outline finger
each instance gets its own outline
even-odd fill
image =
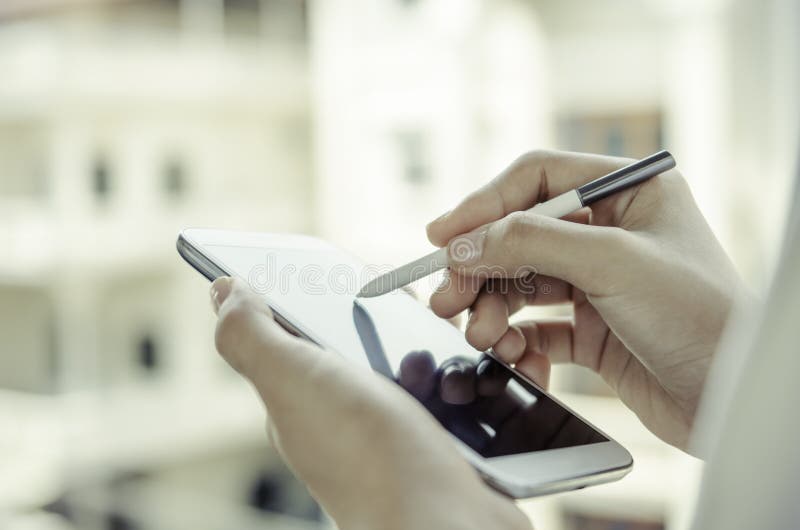
[[[522,356],[525,350],[526,344],[524,336],[519,328],[515,325],[511,325],[497,342],[493,346],[494,353],[501,359],[507,363],[512,364],[516,363]]]
[[[434,392],[437,377],[436,372],[436,364],[433,355],[428,351],[410,351],[401,361],[397,375],[398,383],[420,401],[426,400]]]
[[[434,245],[443,246],[453,238],[503,217],[514,211],[524,210],[629,164],[630,160],[595,155],[550,151],[539,151],[521,156],[496,178],[464,199],[456,208],[427,225],[427,235]],[[616,194],[615,201],[629,200],[630,192]]]
[[[620,228],[584,225],[545,217],[527,212],[516,212],[479,231],[459,236],[450,243],[448,252],[450,268],[462,275],[520,277],[542,274],[559,278],[590,294],[609,294],[617,275],[631,266],[630,261],[637,256],[633,246],[635,235]]]
[[[572,286],[563,280],[554,277],[541,274],[536,275],[509,282],[505,286],[508,294],[507,303],[510,315],[527,305],[549,305],[566,303],[571,301],[572,293]],[[435,290],[430,299],[430,306],[434,313],[443,318],[450,318],[473,306],[487,280],[487,275],[472,276],[462,275],[452,271],[448,271],[448,275],[439,287]]]
[[[553,319],[542,321],[530,321],[517,324],[526,341],[526,345],[524,353],[514,365],[516,369],[533,380],[546,390],[549,386],[551,367],[553,363],[560,363],[573,362],[573,323],[568,319]]]
[[[461,328],[462,321],[463,321],[462,317],[463,313],[459,313],[447,320],[455,327],[459,329]]]
[[[463,275],[448,270],[442,282],[432,294],[430,298],[430,306],[432,311],[441,318],[451,318],[472,306],[486,281],[486,277],[476,277]]]
[[[252,296],[247,287],[241,280],[228,277],[220,277],[213,282],[210,291],[213,308],[218,317],[215,338],[217,350],[236,370],[244,374],[250,370],[256,357],[253,350],[258,342],[271,342],[274,338],[272,331],[272,314],[265,302]]]
[[[508,329],[508,321],[509,313],[504,294],[497,292],[482,292],[476,301],[466,327],[465,334],[467,341],[474,347],[480,351],[484,351],[496,344],[504,335]]]
[[[478,297],[486,293],[499,293],[504,295],[508,309],[509,317],[524,307],[530,305],[542,306],[572,302],[572,286],[563,280],[549,276],[533,273],[516,278],[488,279]],[[476,305],[473,303],[473,311]],[[478,278],[482,277],[479,273]]]
[[[572,285],[565,281],[555,277],[542,274],[536,274],[531,285],[529,281],[520,281],[514,282],[517,291],[523,291],[524,297],[524,305],[543,306],[561,304],[567,303],[572,301],[573,293],[573,289]],[[510,304],[510,313],[512,314],[522,307],[516,307]]]
[[[537,383],[542,389],[546,390],[549,388],[549,384],[551,369],[551,361],[547,356],[538,354],[527,354],[520,359],[514,366],[514,368]]]
[[[522,358],[535,355],[547,357],[552,363],[569,363],[574,361],[574,327],[571,319],[551,319],[539,321],[527,321],[516,324],[525,339],[526,347]]]
[[[473,346],[480,350],[485,350],[491,347],[500,358],[507,362],[512,363],[521,355],[524,349],[524,338],[519,331],[509,325],[509,316],[525,305],[525,295],[513,289],[509,291],[505,280],[489,280],[471,308],[470,319],[466,328],[466,338]]]
[[[574,323],[568,319],[554,319],[543,321],[530,321],[517,324],[526,341],[525,351],[519,362],[527,363],[526,359],[531,356],[545,356],[553,363],[570,363],[588,368],[607,379],[609,373],[617,373],[621,370],[620,363],[624,363],[629,357],[618,353],[628,352],[616,336],[601,322],[592,323],[582,322],[580,326],[581,331],[580,336],[576,336]]]
[[[319,356],[307,342],[292,336],[284,330],[273,320],[271,311],[264,301],[250,290],[243,281],[226,277],[217,279],[212,285],[211,296],[218,315],[215,339],[217,349],[231,366],[253,382],[260,392],[283,387],[302,378]]]
[[[442,364],[441,371],[439,394],[442,400],[447,403],[455,405],[462,405],[470,403],[475,399],[476,393],[476,385],[477,377],[475,364],[459,358],[452,358]]]

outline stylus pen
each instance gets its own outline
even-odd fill
[[[553,218],[559,218],[620,191],[630,188],[674,167],[676,163],[669,151],[663,150],[654,154],[553,198],[530,208],[529,212]],[[448,248],[444,247],[427,255],[382,275],[377,277],[363,286],[356,296],[365,298],[374,297],[390,292],[431,274],[448,266]]]

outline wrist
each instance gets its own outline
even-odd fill
[[[429,493],[409,493],[393,502],[385,502],[385,498],[366,500],[360,511],[333,517],[341,530],[416,530],[420,528],[450,528],[462,530],[483,530],[487,528],[495,528],[499,530],[532,530],[531,522],[513,501],[483,486],[484,491],[460,496],[454,492],[441,493],[427,488],[421,488]]]

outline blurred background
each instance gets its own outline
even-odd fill
[[[765,287],[779,242],[797,154],[800,7],[795,0],[242,0],[3,0],[0,4],[0,384],[0,527],[15,529],[96,529],[327,528],[332,525],[280,462],[265,438],[263,412],[252,392],[214,353],[207,282],[180,260],[173,245],[181,227],[198,226],[309,233],[325,237],[375,263],[400,264],[429,250],[423,226],[524,152],[536,148],[557,148],[639,157],[669,147],[712,226],[755,291]],[[674,530],[687,528],[701,464],[656,440],[616,401],[602,382],[580,368],[556,368],[553,391],[629,448],[637,461],[633,473],[618,483],[521,503],[540,528],[551,530]]]

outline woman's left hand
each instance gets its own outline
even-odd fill
[[[511,501],[488,488],[458,452],[454,442],[419,403],[395,384],[288,333],[275,322],[267,305],[240,280],[222,278],[215,280],[211,290],[213,306],[219,318],[216,330],[216,346],[226,361],[254,385],[268,410],[268,433],[272,442],[294,472],[342,529],[376,528],[386,529],[425,528],[530,528],[530,523]]]

